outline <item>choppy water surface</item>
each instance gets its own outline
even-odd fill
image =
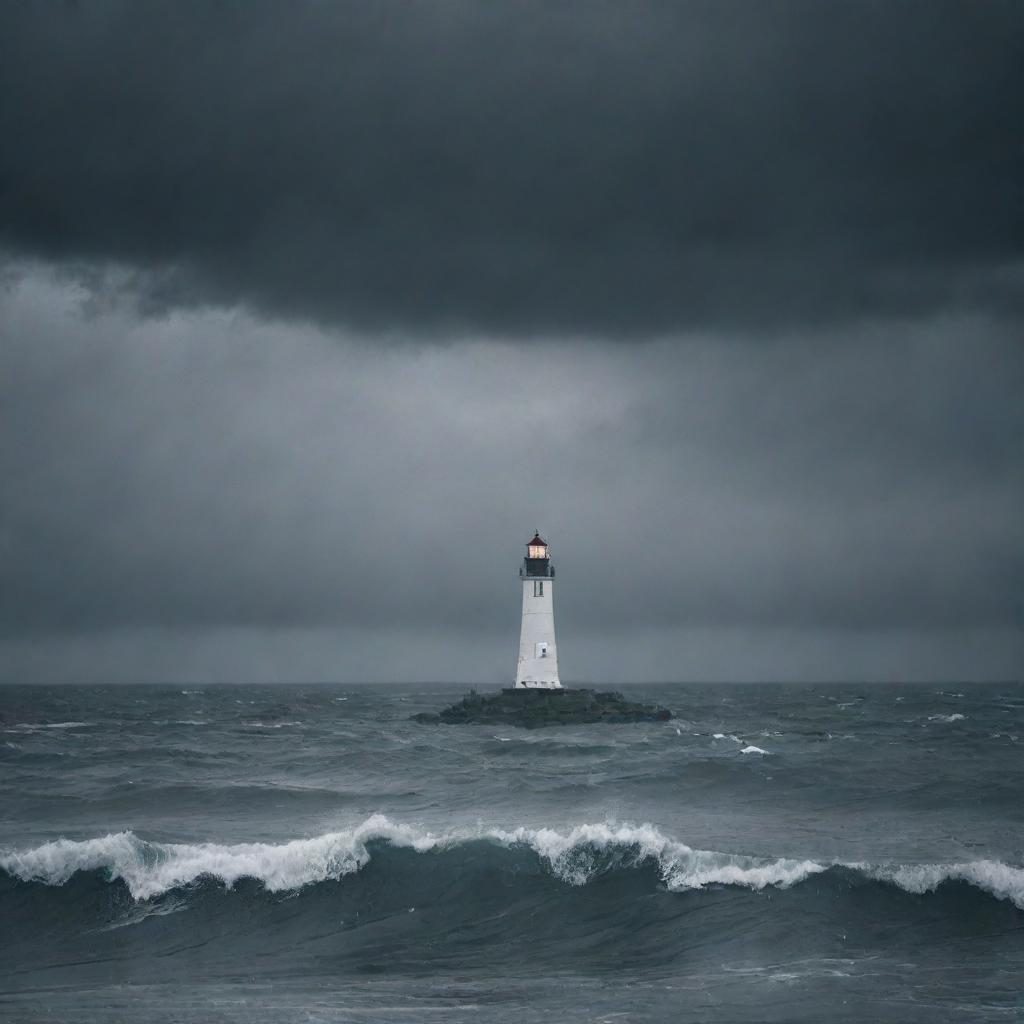
[[[457,699],[464,687],[332,687],[0,688],[0,1017],[14,1021],[360,1021],[364,1020],[615,1021],[984,1021],[1024,1017],[1024,685],[954,687],[648,686],[629,691],[670,706],[678,717],[669,723],[539,730],[414,724],[408,716]]]

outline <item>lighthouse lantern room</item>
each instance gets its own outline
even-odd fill
[[[527,554],[520,572],[523,588],[522,616],[519,652],[515,688],[560,689],[553,615],[553,585],[555,572],[550,560],[548,545],[537,532],[527,545]]]

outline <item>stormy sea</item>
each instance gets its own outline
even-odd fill
[[[0,695],[0,1020],[21,1022],[624,1021],[996,1021],[1024,1016],[1024,685],[669,685],[622,687],[628,696],[668,705],[675,717],[668,722],[541,729],[416,724],[410,715],[438,709],[466,694],[462,686],[5,687]]]

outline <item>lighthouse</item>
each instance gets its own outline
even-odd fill
[[[558,669],[553,610],[553,585],[555,572],[550,560],[548,546],[537,531],[527,545],[527,553],[520,572],[523,590],[520,643],[515,685],[515,689],[561,689]]]

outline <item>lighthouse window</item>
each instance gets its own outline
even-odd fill
[[[544,590],[544,586],[543,581],[534,581],[533,594],[534,597],[538,597],[543,596]]]

